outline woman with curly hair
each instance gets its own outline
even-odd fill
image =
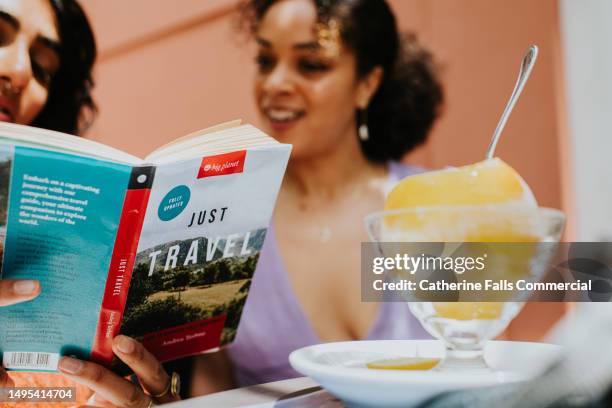
[[[266,129],[277,140],[294,145],[292,154],[278,200],[271,229],[266,240],[235,342],[217,360],[226,359],[230,368],[222,378],[205,360],[196,372],[205,374],[193,384],[206,392],[218,388],[249,385],[299,376],[288,364],[288,355],[295,349],[320,342],[365,339],[419,338],[428,336],[409,312],[405,303],[361,302],[361,242],[368,241],[363,223],[364,216],[383,208],[386,193],[397,180],[420,170],[398,162],[413,148],[423,143],[439,112],[443,97],[430,55],[412,35],[401,37],[393,13],[385,0],[252,0],[245,9],[247,27],[257,43],[257,74],[254,87],[256,103]]]

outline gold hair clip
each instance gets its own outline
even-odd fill
[[[338,57],[340,53],[340,29],[339,24],[336,19],[330,19],[329,21],[316,23],[315,30],[317,37],[317,44],[331,56],[329,57]]]

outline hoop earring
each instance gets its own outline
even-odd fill
[[[358,134],[361,141],[364,142],[368,140],[369,138],[369,130],[367,124],[367,110],[365,109],[359,109],[358,112],[358,120],[359,124],[358,129]]]

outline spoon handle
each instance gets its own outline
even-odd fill
[[[535,45],[531,45],[524,56],[521,63],[519,75],[512,93],[507,103],[493,135],[492,139],[487,151],[486,158],[490,159],[494,157],[494,153],[501,134],[505,126],[509,116],[529,77],[538,55],[538,47]]]

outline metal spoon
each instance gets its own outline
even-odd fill
[[[531,45],[524,56],[521,63],[519,75],[513,91],[498,123],[487,151],[486,158],[489,159],[493,158],[496,146],[510,114],[528,79],[535,63],[538,53],[538,47],[535,45]]]

